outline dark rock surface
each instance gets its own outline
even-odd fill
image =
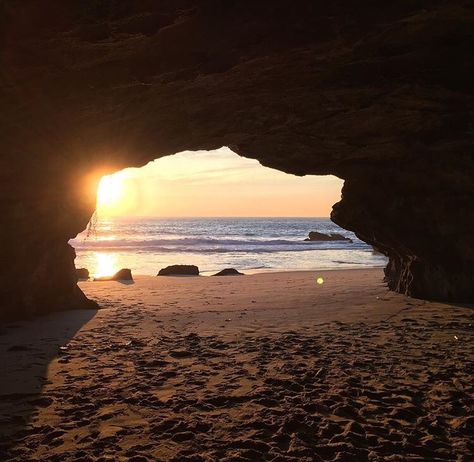
[[[1,273],[0,304],[3,312],[36,313],[81,305],[85,300],[76,285],[73,250],[66,242],[86,227],[95,207],[95,190],[101,175],[131,166],[140,166],[151,160],[184,150],[212,149],[226,145],[241,155],[257,159],[264,165],[294,174],[334,174],[345,180],[342,199],[334,208],[331,219],[390,256],[386,274],[390,288],[415,296],[461,301],[474,301],[474,248],[470,231],[474,225],[473,82],[474,68],[473,5],[462,0],[393,2],[379,9],[372,1],[340,2],[274,0],[248,1],[191,0],[122,2],[114,0],[74,2],[4,0],[0,4],[0,163],[0,261],[9,263]]]
[[[307,241],[345,241],[352,242],[352,239],[345,237],[342,235],[338,233],[334,233],[326,234],[314,231],[310,231],[312,232],[309,232],[309,237],[304,240]]]
[[[233,268],[226,268],[213,275],[214,276],[235,276],[244,275],[244,274]]]
[[[194,265],[172,265],[164,268],[161,268],[157,275],[158,276],[184,275],[199,276],[199,268]]]
[[[77,269],[76,270],[76,275],[79,280],[87,280],[89,277],[89,273],[88,269],[84,268],[79,268]]]
[[[124,268],[126,269],[122,269],[117,272],[112,276],[108,276],[96,278],[94,278],[94,281],[133,281],[133,278],[131,270]]]

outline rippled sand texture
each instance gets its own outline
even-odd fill
[[[472,461],[474,344],[472,308],[423,302],[387,292],[380,282],[380,270],[329,272],[323,274],[328,283],[311,297],[301,289],[312,287],[316,273],[285,273],[219,280],[204,278],[146,278],[131,286],[114,283],[86,283],[85,289],[108,303],[109,307],[100,311],[64,344],[50,365],[41,393],[3,391],[2,424],[6,436],[1,439],[1,460],[28,461],[277,461]],[[0,338],[3,356],[17,356],[16,365],[39,352],[41,341],[32,344],[20,334],[29,326],[3,328]],[[189,300],[201,292],[201,302],[219,296],[222,305],[203,311],[196,303],[185,312],[171,306],[173,290]],[[286,299],[275,288],[272,309],[258,303],[259,294],[269,286],[291,280],[296,292],[285,286]],[[256,303],[244,304],[235,288],[247,285]],[[162,289],[151,296],[150,286]],[[21,418],[32,414],[27,425]],[[126,297],[137,297],[134,304]],[[291,305],[296,298],[301,305]]]

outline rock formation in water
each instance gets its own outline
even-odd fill
[[[390,288],[413,296],[462,301],[474,301],[474,248],[470,231],[474,223],[473,98],[473,3],[460,0],[393,2],[380,6],[371,1],[347,2],[272,0],[138,0],[129,3],[118,0],[0,1],[0,212],[3,218],[0,233],[0,304],[3,313],[33,313],[84,305],[85,299],[75,283],[74,252],[67,241],[86,227],[95,207],[95,187],[101,175],[129,166],[140,166],[153,159],[184,150],[212,149],[227,145],[240,155],[258,159],[262,164],[293,174],[335,174],[345,180],[341,201],[333,207],[332,220],[390,256],[386,276]]]
[[[345,241],[352,242],[352,239],[345,237],[342,235],[338,233],[334,233],[326,234],[315,231],[311,231],[305,241],[320,241],[324,242],[329,241]]]
[[[226,268],[213,275],[214,276],[236,276],[245,275],[234,268]]]

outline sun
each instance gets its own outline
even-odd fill
[[[140,205],[140,190],[141,186],[139,181],[134,176],[134,169],[127,169],[108,175],[102,177],[98,183],[96,195],[96,211],[99,217],[105,218],[109,217],[126,216],[134,216],[138,206]]]
[[[114,214],[119,212],[123,204],[124,194],[124,189],[123,178],[117,174],[104,176],[100,181],[97,192],[97,212],[105,214]]]

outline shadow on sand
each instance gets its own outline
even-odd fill
[[[2,375],[0,381],[0,460],[4,450],[22,436],[31,417],[37,408],[41,406],[41,392],[47,380],[48,365],[59,355],[60,347],[66,345],[82,327],[95,316],[98,310],[77,310],[52,313],[32,320],[0,325],[0,362]]]

